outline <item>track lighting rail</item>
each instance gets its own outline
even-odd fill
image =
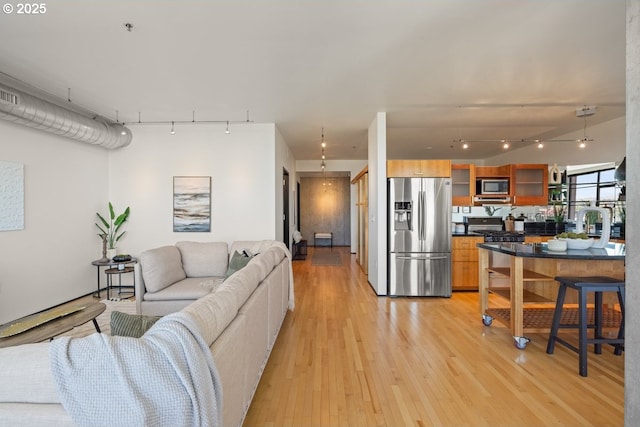
[[[131,122],[127,122],[126,125],[165,125],[170,126],[170,134],[175,136],[176,132],[175,126],[183,124],[226,124],[225,132],[226,134],[230,133],[229,125],[255,123],[249,117],[249,111],[247,111],[247,116],[246,120],[195,120],[195,111],[194,110],[192,120],[174,120],[152,121],[143,121],[141,118],[141,113],[138,113],[138,121]],[[123,120],[122,124],[124,127],[125,123]]]

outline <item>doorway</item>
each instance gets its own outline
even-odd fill
[[[283,168],[283,226],[283,242],[287,248],[290,248],[289,241],[290,232],[289,207],[289,174],[287,170]]]
[[[334,172],[325,175],[307,172],[300,176],[300,203],[299,207],[300,213],[300,220],[299,225],[302,236],[312,242],[315,233],[332,233],[332,246],[351,246],[351,186],[348,172]]]

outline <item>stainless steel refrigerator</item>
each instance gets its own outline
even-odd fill
[[[388,231],[388,246],[389,250],[388,269],[388,296],[434,296],[451,297],[451,182],[449,178],[389,178],[388,183],[389,218]]]

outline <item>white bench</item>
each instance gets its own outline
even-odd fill
[[[332,249],[332,232],[314,232],[314,247],[317,246],[317,240],[320,239],[324,239],[329,240],[329,245]]]

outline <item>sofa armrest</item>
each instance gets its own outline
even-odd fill
[[[136,310],[137,314],[141,314],[141,303],[144,299],[144,294],[146,293],[146,289],[142,273],[142,268],[139,262],[134,265],[135,285],[135,294]]]
[[[55,384],[51,371],[49,356],[49,342],[44,343],[26,344],[12,347],[0,348],[0,378],[0,402],[27,403],[60,403]]]

